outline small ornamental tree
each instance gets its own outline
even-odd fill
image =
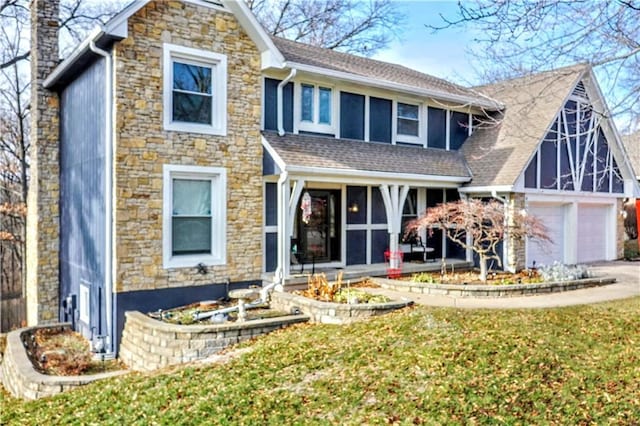
[[[421,229],[426,229],[431,232],[436,225],[444,230],[446,237],[466,249],[470,249],[478,255],[480,266],[480,278],[484,283],[487,278],[487,270],[488,260],[495,259],[501,267],[502,263],[496,251],[497,245],[506,238],[518,240],[522,240],[526,237],[544,242],[550,242],[547,228],[537,217],[527,215],[525,211],[517,212],[509,217],[505,217],[505,205],[495,200],[485,202],[475,199],[470,199],[444,203],[428,209],[424,214],[412,222],[409,226],[409,232]]]

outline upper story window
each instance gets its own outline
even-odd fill
[[[414,105],[398,102],[397,107],[397,134],[412,137],[419,137],[420,133],[420,122],[419,115],[420,109],[418,105]]]
[[[208,265],[225,264],[225,243],[226,173],[224,168],[164,165],[164,190],[163,199],[164,206],[163,223],[163,262],[165,268],[176,267],[192,267],[200,263]]]
[[[302,83],[299,90],[300,106],[300,118],[298,126],[299,130],[307,131],[327,133],[333,132],[332,120],[333,112],[333,90],[330,88],[312,84]]]
[[[164,43],[163,50],[164,105],[164,129],[169,130],[220,135],[226,135],[226,73],[227,63],[226,56],[211,52]]]

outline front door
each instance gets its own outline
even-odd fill
[[[309,190],[303,192],[298,208],[297,223],[297,232],[299,245],[298,249],[308,262],[313,261],[317,263],[341,260],[340,251],[340,233],[341,213],[340,204],[341,194],[339,190]],[[310,209],[306,215],[300,208],[306,193],[309,193]]]

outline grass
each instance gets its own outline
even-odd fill
[[[265,336],[250,344],[253,350],[224,365],[189,366],[148,375],[133,374],[101,382],[48,399],[31,402],[17,401],[4,393],[0,395],[0,424],[275,424],[550,424],[637,424],[640,414],[640,297],[606,304],[545,310],[461,310],[420,307],[411,308],[350,326],[300,325]]]

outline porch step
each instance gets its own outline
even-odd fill
[[[339,272],[343,271],[343,281],[347,280],[356,281],[366,277],[381,276],[387,276],[387,266],[384,262],[379,264],[363,265],[355,265],[344,268],[327,268],[315,267],[315,273],[325,273],[328,279],[332,281],[336,279]],[[306,268],[303,273],[298,272],[300,267],[292,267],[291,277],[285,280],[285,285],[288,290],[306,289],[309,277],[311,270]],[[440,271],[441,267],[441,261],[433,262],[407,262],[403,264],[402,273],[407,275],[414,273]],[[458,271],[467,270],[473,267],[473,263],[457,259],[450,259],[446,261],[448,271],[452,266]],[[262,275],[263,286],[273,282],[273,273],[266,273]]]

